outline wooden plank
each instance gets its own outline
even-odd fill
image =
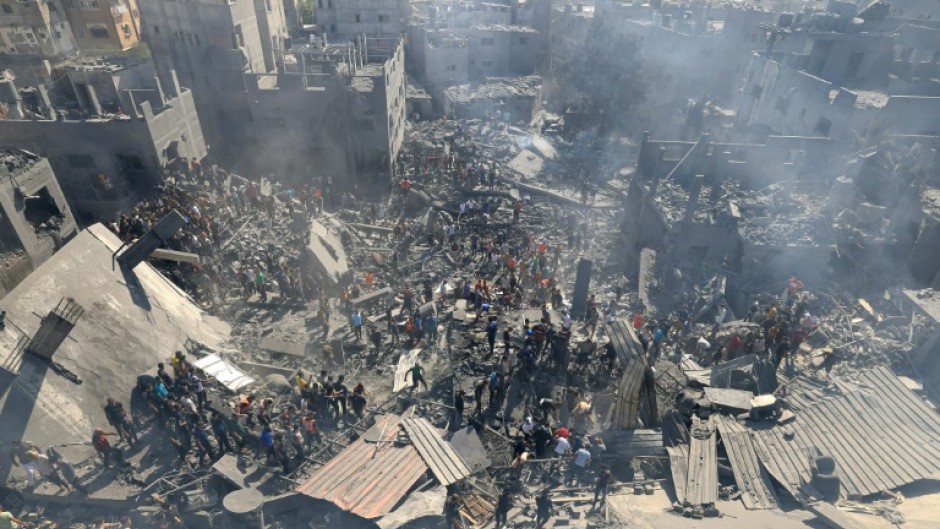
[[[715,415],[706,420],[702,420],[697,417],[693,417],[693,426],[690,432],[692,436],[689,451],[688,477],[686,486],[687,502],[694,506],[714,504],[718,501],[717,451]]]

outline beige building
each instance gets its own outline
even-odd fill
[[[12,56],[26,56],[44,58],[56,57],[76,52],[76,44],[62,4],[60,0],[0,0],[0,53]]]
[[[109,50],[127,50],[140,42],[140,17],[136,0],[63,0],[67,17],[79,47],[84,51]]]

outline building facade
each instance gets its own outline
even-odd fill
[[[3,0],[0,4],[0,52],[5,55],[23,56],[40,59],[56,57],[74,53],[77,47],[63,3],[59,0]]]
[[[405,31],[405,22],[410,12],[410,3],[406,0],[315,0],[314,9],[318,31],[335,38],[347,38],[358,35],[366,35],[372,37],[397,37]]]
[[[140,43],[140,16],[137,6],[137,0],[64,0],[65,11],[78,45],[84,52],[107,51],[124,51]]]
[[[125,211],[162,182],[163,169],[171,163],[186,163],[192,158],[203,158],[207,151],[192,93],[178,85],[172,73],[163,81],[156,77],[148,62],[102,65],[99,60],[68,65],[59,70],[61,81],[50,90],[43,85],[18,89],[10,79],[0,80],[0,98],[9,110],[6,119],[0,120],[0,147],[22,149],[37,153],[48,159],[76,213],[90,219],[109,218],[119,211]]]

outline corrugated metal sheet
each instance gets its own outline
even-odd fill
[[[402,425],[421,457],[441,484],[450,485],[464,479],[472,474],[471,470],[451,445],[444,441],[439,431],[424,418],[402,420]]]
[[[631,362],[625,366],[621,381],[613,404],[611,421],[613,427],[623,429],[636,428],[639,424],[639,413],[641,402],[641,396],[644,383],[645,367],[638,362]]]
[[[611,322],[607,330],[610,341],[610,346],[613,347],[622,364],[626,365],[638,360],[645,365],[645,354],[642,344],[636,335],[631,324],[622,319]]]
[[[778,500],[768,474],[761,464],[750,436],[750,432],[733,418],[726,416],[720,416],[717,425],[721,439],[729,458],[737,485],[742,494],[742,501],[747,509],[773,509],[777,507]]]
[[[624,368],[622,379],[613,405],[611,421],[613,427],[625,429],[635,428],[640,425],[639,416],[643,398],[643,392],[647,365],[642,345],[636,336],[630,324],[623,320],[618,320],[611,323],[608,327],[608,333],[610,340],[609,346],[613,348]]]
[[[677,503],[684,504],[687,496],[686,492],[686,488],[688,477],[689,449],[689,445],[685,444],[680,444],[666,448],[669,456],[672,480],[675,490]]]
[[[810,462],[818,454],[832,456],[836,461],[843,497],[850,498],[874,494],[927,478],[940,471],[940,416],[924,402],[910,391],[885,366],[857,375],[857,384],[836,382],[841,394],[829,397],[820,393],[809,399],[798,400],[801,407],[790,424],[751,431],[759,457],[769,473],[792,494],[796,495],[802,482],[809,482],[811,478]]]
[[[331,502],[339,508],[367,519],[374,519],[389,513],[401,500],[428,469],[418,452],[413,445],[395,445],[400,429],[400,418],[393,415],[379,417],[375,426],[381,433],[379,443],[367,442],[364,437],[355,441],[325,465],[315,471],[307,481],[296,489],[301,494]]]
[[[231,391],[236,392],[245,387],[253,383],[255,379],[233,364],[223,359],[218,354],[210,354],[193,362],[194,366],[213,378]]]
[[[665,453],[665,449],[663,445],[663,436],[661,430],[640,429],[631,429],[627,430],[611,430],[600,433],[607,447],[607,452],[605,456],[630,457],[661,455]]]
[[[714,415],[703,421],[697,417],[693,417],[693,425],[690,430],[691,436],[691,441],[689,449],[688,476],[686,487],[687,502],[693,506],[713,504],[718,501],[717,451],[716,418]]]

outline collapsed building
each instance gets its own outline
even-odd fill
[[[48,160],[23,151],[5,151],[0,158],[4,175],[0,197],[0,240],[3,252],[3,265],[0,277],[0,291],[4,296],[77,234],[77,224]]]
[[[190,164],[188,160],[204,158],[207,149],[192,93],[179,85],[172,71],[166,78],[159,78],[148,61],[130,58],[116,58],[100,60],[76,60],[61,65],[59,82],[53,85],[17,86],[15,79],[4,78],[2,100],[7,111],[0,123],[0,146],[28,150],[48,158],[60,184],[76,214],[93,218],[104,218],[129,209],[136,201],[162,182],[163,168],[172,163]]]
[[[413,17],[408,29],[408,68],[418,83],[431,94],[438,112],[446,106],[446,91],[448,87],[472,83],[486,83],[488,78],[501,77],[531,76],[547,58],[544,51],[547,47],[548,22],[545,1],[528,4],[483,3],[424,4]]]
[[[886,134],[909,135],[937,135],[935,116],[940,103],[936,73],[936,61],[940,31],[931,25],[892,16],[886,3],[876,2],[864,10],[844,2],[828,2],[826,11],[802,14],[782,13],[774,23],[764,25],[769,35],[766,48],[754,54],[747,72],[747,80],[735,117],[737,126],[755,133],[828,137],[860,145],[870,144]]]
[[[158,71],[177,70],[181,84],[192,91],[213,157],[224,162],[234,162],[252,172],[290,175],[297,183],[314,177],[334,176],[338,182],[354,176],[380,182],[390,177],[402,138],[406,106],[403,45],[400,37],[376,38],[351,35],[352,41],[332,43],[323,35],[312,43],[290,49],[282,1],[256,2],[180,2],[162,0],[141,5],[145,39],[153,52]]]

